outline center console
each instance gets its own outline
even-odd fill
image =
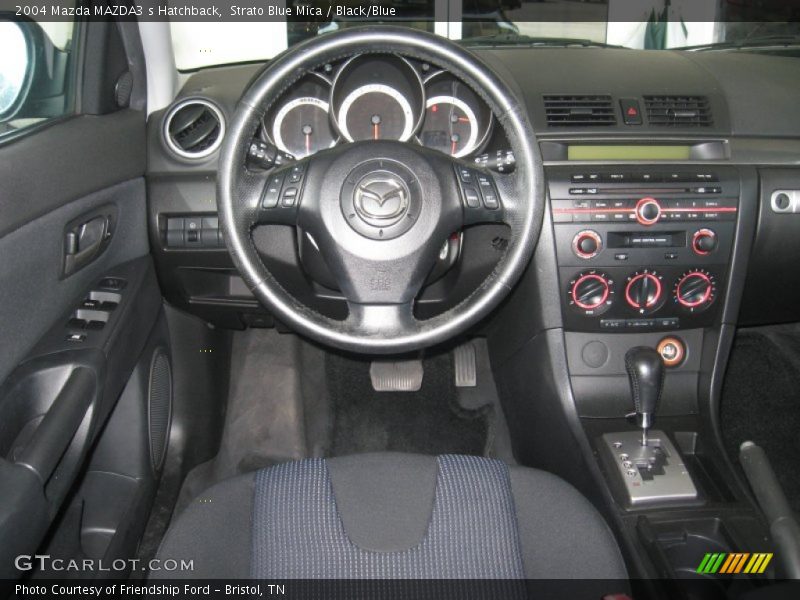
[[[772,552],[764,524],[736,481],[711,424],[713,375],[717,368],[724,336],[732,336],[726,300],[738,289],[742,244],[737,244],[736,233],[755,218],[753,174],[726,165],[699,165],[549,166],[546,173],[550,215],[553,225],[561,313],[569,379],[577,417],[603,479],[632,559],[644,573],[675,583],[665,597],[725,598],[733,583],[724,575],[702,573],[699,566],[706,553]],[[764,574],[733,582],[744,588],[761,585]]]
[[[740,182],[738,170],[727,166],[551,166],[547,172],[568,364],[579,416],[586,417],[620,416],[630,411],[630,395],[623,357],[631,347],[648,346],[658,349],[669,368],[664,387],[663,414],[689,414],[697,412],[697,391],[705,329],[719,322],[728,278],[739,208]]]

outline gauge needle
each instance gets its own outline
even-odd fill
[[[457,145],[460,139],[459,135],[457,134],[452,134],[450,139],[451,141],[451,155],[455,155],[457,151]]]
[[[305,138],[305,146],[306,154],[309,155],[311,154],[311,136],[313,132],[311,125],[304,125],[302,128],[302,132]]]
[[[371,116],[371,121],[373,129],[373,139],[378,140],[380,136],[380,127],[381,119],[380,115],[376,115]]]

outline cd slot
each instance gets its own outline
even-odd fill
[[[686,231],[648,232],[640,232],[609,232],[607,235],[607,247],[611,249],[654,248],[676,248],[685,247],[687,238]]]

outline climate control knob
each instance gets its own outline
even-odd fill
[[[588,316],[601,314],[607,310],[613,302],[614,288],[614,283],[606,273],[593,270],[580,273],[571,280],[568,285],[568,304],[576,310]]]
[[[693,269],[681,275],[677,281],[673,292],[675,300],[679,305],[691,312],[698,312],[707,308],[714,302],[716,294],[716,284],[713,275],[709,272],[703,269]]]
[[[712,229],[703,228],[698,230],[693,234],[692,241],[692,250],[698,255],[704,256],[709,254],[715,250],[718,244],[717,235]]]
[[[584,230],[579,232],[573,237],[572,248],[576,256],[583,259],[590,259],[597,255],[602,249],[602,238],[596,231],[590,230]]]
[[[627,284],[625,290],[625,297],[626,301],[630,307],[642,314],[653,312],[659,308],[663,303],[662,284],[662,277],[654,271],[646,270],[636,272],[627,279]]]

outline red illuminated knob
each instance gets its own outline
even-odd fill
[[[695,253],[702,256],[707,255],[715,250],[718,244],[717,235],[713,230],[704,228],[695,232],[692,238],[692,248]]]
[[[712,303],[714,299],[715,283],[713,278],[710,274],[703,270],[693,270],[681,276],[678,281],[675,287],[675,299],[682,306],[692,311],[699,310],[708,306]]]
[[[592,258],[598,254],[602,248],[602,238],[598,233],[592,230],[586,230],[578,232],[573,239],[572,245],[573,251],[579,258],[586,259]]]
[[[582,275],[575,280],[571,287],[570,294],[575,305],[584,310],[593,310],[603,306],[610,294],[610,286],[608,280],[600,274],[594,273],[589,273]]]
[[[649,226],[657,223],[661,215],[661,207],[657,200],[651,197],[645,197],[638,201],[635,208],[635,213],[636,219],[641,225]]]
[[[643,272],[637,273],[629,277],[625,292],[625,298],[629,306],[641,312],[657,308],[659,303],[662,298],[662,286],[660,277],[654,272]]]

